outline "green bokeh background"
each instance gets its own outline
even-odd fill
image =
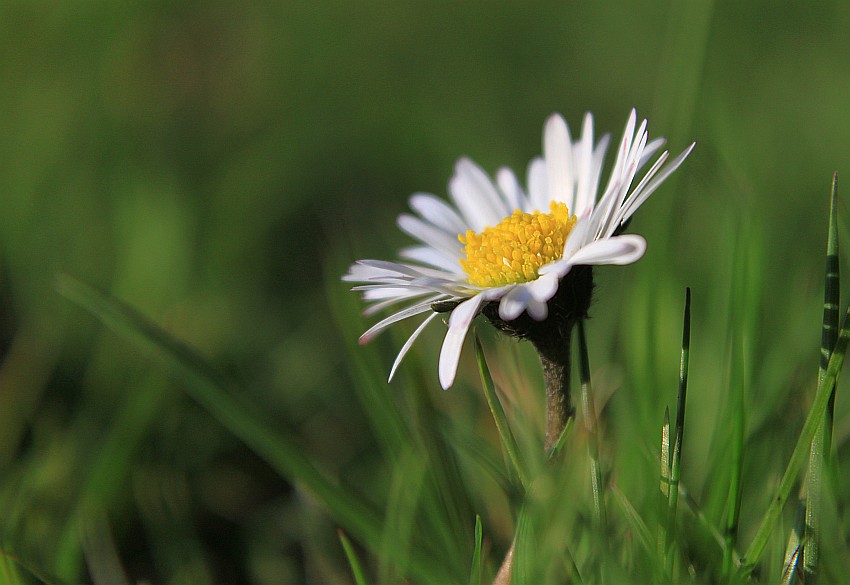
[[[411,192],[443,193],[455,159],[466,154],[491,172],[504,163],[520,171],[539,152],[543,120],[559,110],[576,130],[585,111],[594,111],[598,133],[609,131],[618,139],[630,108],[649,118],[651,136],[665,135],[674,154],[697,140],[693,157],[642,209],[630,229],[646,236],[650,250],[638,266],[599,270],[597,304],[589,331],[593,356],[605,376],[636,375],[659,395],[611,403],[611,425],[654,441],[664,404],[673,401],[683,288],[694,289],[694,419],[687,447],[695,460],[712,454],[713,408],[723,390],[731,265],[743,247],[754,266],[751,310],[754,426],[790,421],[787,397],[811,388],[817,361],[819,305],[828,192],[833,171],[847,173],[850,162],[850,2],[599,2],[184,2],[12,2],[0,4],[0,441],[1,546],[64,578],[88,580],[74,517],[102,511],[129,575],[159,582],[334,582],[345,578],[332,521],[297,488],[282,480],[179,391],[179,382],[54,291],[56,273],[69,273],[128,302],[207,355],[215,366],[242,382],[249,396],[328,470],[365,492],[381,469],[363,409],[353,394],[340,330],[327,300],[347,294],[337,279],[349,262],[362,257],[390,258],[407,240],[393,225]],[[421,359],[437,399],[451,405],[476,392],[475,373],[465,358],[456,394],[437,394],[436,335],[422,339]],[[388,370],[400,336],[361,350],[377,353]],[[106,469],[92,468],[106,436],[117,450]],[[752,453],[795,435],[756,437]],[[788,426],[798,425],[807,399],[803,394]],[[350,319],[341,328],[350,336],[367,325]],[[836,421],[839,442],[850,432],[846,416]],[[694,485],[710,480],[691,467]]]

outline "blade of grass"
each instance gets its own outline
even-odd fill
[[[624,515],[626,520],[631,527],[637,539],[646,551],[650,558],[654,557],[653,539],[650,531],[646,524],[637,511],[625,495],[616,485],[612,485],[611,490]]]
[[[798,504],[792,529],[787,546],[783,562],[783,568],[781,578],[781,585],[792,585],[796,579],[802,558],[805,528],[806,508],[805,501],[801,498]]]
[[[6,550],[0,549],[0,563],[3,567],[0,570],[0,578],[2,578],[2,582],[11,585],[24,585],[31,582],[29,578],[23,579],[20,575],[19,568],[23,570],[34,578],[45,585],[65,585],[66,582],[41,570],[33,564]]]
[[[659,514],[662,519],[666,519],[670,493],[671,484],[670,445],[671,441],[669,408],[665,406],[664,418],[662,430],[660,457],[660,476],[659,487],[661,495]],[[667,522],[661,521],[657,528],[657,552],[659,560],[665,558],[667,549],[669,544],[669,533]]]
[[[558,457],[566,442],[566,440],[569,435],[574,423],[575,417],[570,417],[567,421],[561,434],[558,439],[548,452],[546,458],[546,462],[552,462]]]
[[[415,528],[416,511],[420,501],[426,474],[430,471],[427,458],[419,448],[409,447],[402,454],[394,466],[386,507],[382,548],[378,558],[378,584],[395,583],[401,581],[396,571],[401,571],[403,576],[408,561]]]
[[[483,532],[481,517],[476,514],[474,533],[474,548],[469,581],[469,585],[481,585],[482,571],[482,554]]]
[[[508,423],[503,407],[496,393],[495,386],[483,352],[483,350],[476,330],[473,335],[476,355],[485,396],[495,422],[503,446],[510,462],[525,492],[527,492],[530,486],[528,473],[513,434]]]
[[[781,512],[789,496],[795,481],[808,453],[810,444],[818,427],[825,417],[827,404],[837,381],[845,356],[850,338],[850,305],[843,318],[834,350],[829,360],[825,376],[819,381],[816,395],[808,413],[800,435],[791,456],[778,488],[750,546],[747,550],[743,559],[745,573],[750,572],[761,557]]]
[[[835,387],[830,395],[825,416],[811,444],[806,483],[805,529],[806,533],[803,556],[803,568],[805,583],[815,583],[818,570],[822,498],[824,467],[830,459],[834,415]],[[819,381],[824,377],[829,360],[837,338],[840,299],[839,254],[837,215],[837,171],[833,177],[830,201],[825,276],[821,352],[818,374]]]
[[[691,296],[690,288],[686,288],[686,295],[683,322],[683,333],[681,353],[675,432],[670,463],[670,488],[668,492],[668,503],[666,529],[667,535],[667,548],[665,548],[667,575],[672,575],[674,557],[670,548],[675,542],[675,536],[682,447],[684,431],[684,420],[687,392],[689,364],[690,330]]]
[[[517,522],[516,533],[513,548],[514,552],[512,564],[513,570],[507,581],[498,583],[498,585],[536,585],[537,581],[534,578],[535,560],[539,561],[534,540],[535,531],[532,526],[532,520],[527,507],[523,506],[520,510]]]
[[[588,444],[591,470],[591,481],[594,506],[594,516],[598,527],[604,528],[607,524],[607,515],[602,484],[602,474],[599,459],[599,440],[596,427],[596,412],[592,394],[588,351],[584,326],[584,319],[580,319],[577,324],[579,346],[580,380],[584,423],[589,436]]]
[[[354,580],[356,585],[368,585],[362,566],[357,556],[352,544],[341,528],[337,532],[347,560],[351,569]]]
[[[748,331],[746,320],[747,315],[745,306],[748,292],[746,246],[740,246],[734,261],[730,323],[731,346],[729,373],[730,418],[732,423],[730,472],[729,489],[726,502],[726,520],[724,528],[724,550],[721,569],[724,581],[729,582],[733,575],[733,552],[736,548],[742,491],[742,478],[746,421],[745,420],[745,400],[746,386],[744,369],[746,335]]]
[[[301,482],[323,503],[338,522],[373,550],[381,550],[382,524],[378,516],[370,507],[347,491],[329,481],[312,463],[294,441],[282,434],[237,396],[241,395],[190,347],[172,337],[154,323],[130,307],[69,276],[61,275],[57,279],[56,288],[62,295],[91,313],[112,330],[140,347],[161,357],[166,364],[186,381],[184,388],[189,395],[211,413],[216,420],[252,449],[283,477]],[[410,559],[411,572],[425,578],[433,578],[444,569],[426,561],[426,555]],[[451,576],[442,571],[442,579],[451,580]]]

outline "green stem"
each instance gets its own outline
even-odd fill
[[[547,426],[545,444],[545,452],[552,450],[557,443],[574,412],[571,399],[570,386],[570,375],[571,371],[570,356],[570,336],[568,332],[558,343],[535,344],[539,355],[542,367],[546,392],[547,416]]]

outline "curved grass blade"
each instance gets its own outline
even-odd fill
[[[838,378],[850,340],[850,305],[845,313],[833,353],[829,360],[825,375],[819,382],[815,397],[785,471],[780,481],[779,487],[758,529],[754,538],[743,559],[745,573],[749,573],[761,557],[782,510],[787,501],[795,481],[808,453],[811,442],[819,426],[825,418],[827,405]]]
[[[496,393],[495,386],[483,352],[483,350],[476,330],[473,335],[475,350],[485,397],[492,414],[504,448],[525,492],[530,488],[529,476],[519,451],[517,443],[508,423],[503,407]]]
[[[56,285],[58,292],[94,315],[105,325],[138,346],[159,356],[171,369],[186,381],[184,388],[191,397],[211,413],[216,420],[253,450],[284,478],[301,482],[322,503],[339,523],[373,550],[381,550],[383,527],[377,513],[350,493],[328,480],[313,464],[295,442],[278,431],[248,404],[236,397],[242,395],[234,390],[233,384],[222,377],[198,354],[186,344],[174,338],[150,320],[128,306],[67,275],[58,275]],[[439,573],[447,583],[452,578],[443,568],[427,561],[427,557],[418,555],[409,562],[410,572],[425,579],[434,579]]]
[[[356,585],[368,585],[362,566],[357,556],[352,544],[345,534],[342,529],[338,529],[338,536],[339,538],[351,570]]]

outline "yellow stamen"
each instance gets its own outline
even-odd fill
[[[473,286],[492,287],[527,282],[537,279],[539,267],[561,258],[567,237],[576,222],[576,218],[570,216],[567,206],[559,202],[550,202],[550,213],[525,213],[518,209],[495,226],[486,228],[478,234],[471,230],[457,237],[463,245],[466,258],[459,261]]]

